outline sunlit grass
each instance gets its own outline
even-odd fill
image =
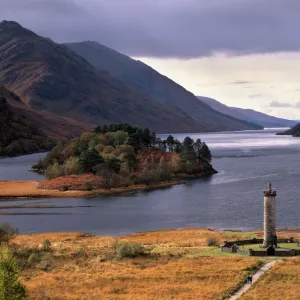
[[[253,285],[253,287],[241,298],[244,300],[261,299],[284,300],[282,299],[292,300],[296,300],[300,299],[300,259],[298,256],[297,258],[287,259],[277,263],[260,281]]]
[[[143,299],[220,299],[231,294],[244,282],[245,277],[251,269],[256,268],[260,260],[257,258],[235,255],[221,252],[219,247],[211,247],[205,246],[208,237],[212,235],[222,238],[222,234],[210,230],[200,229],[172,230],[125,236],[117,240],[137,242],[144,244],[149,255],[137,258],[115,259],[112,245],[117,239],[110,237],[99,237],[73,233],[59,233],[23,236],[19,236],[12,241],[24,250],[39,246],[47,238],[51,243],[51,266],[45,270],[38,267],[24,268],[22,275],[22,281],[28,289],[31,299]],[[182,240],[184,235],[187,241]],[[192,243],[193,238],[197,237]]]

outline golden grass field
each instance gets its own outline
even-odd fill
[[[0,198],[28,198],[32,197],[35,198],[39,197],[50,198],[60,198],[77,197],[81,197],[95,195],[106,195],[131,191],[143,190],[157,188],[165,188],[175,185],[179,183],[174,181],[168,182],[160,183],[156,185],[149,186],[143,185],[137,185],[126,187],[119,188],[115,188],[110,190],[98,189],[100,190],[87,191],[77,190],[61,191],[53,189],[43,189],[39,188],[41,181],[0,181]]]
[[[225,237],[229,240],[237,235],[248,237],[249,233],[233,233],[229,232],[221,233],[204,229],[189,229],[185,230],[172,230],[130,235],[119,239],[143,244],[150,251],[151,255],[134,258],[115,259],[113,255],[114,249],[110,246],[117,240],[112,237],[98,237],[75,233],[55,233],[17,236],[12,242],[20,251],[27,252],[29,248],[38,247],[45,239],[49,239],[52,251],[42,264],[24,267],[21,276],[21,280],[27,288],[31,299],[142,299],[224,299],[243,282],[248,270],[259,264],[259,258],[238,256],[220,252],[219,248],[206,246],[208,238],[215,237],[221,240]]]
[[[300,299],[300,257],[290,258],[277,263],[261,280],[253,285],[253,287],[240,299],[247,300],[263,300],[267,299],[278,300],[295,300]]]
[[[64,192],[56,190],[44,190],[38,189],[39,181],[0,181],[0,198],[10,197],[14,198],[21,197],[78,197],[88,195],[88,192],[84,191],[68,191]]]
[[[137,299],[141,300],[164,299],[227,299],[236,289],[242,285],[249,271],[257,269],[265,259],[238,255],[221,252],[218,246],[207,246],[208,241],[214,238],[217,243],[227,240],[243,239],[262,236],[262,232],[218,232],[207,229],[183,229],[181,230],[168,230],[134,234],[117,238],[111,237],[92,236],[88,234],[74,233],[55,233],[24,235],[17,236],[11,242],[11,246],[16,249],[17,257],[22,270],[20,279],[25,285],[29,293],[30,299],[83,299]],[[300,258],[292,258],[276,264],[242,299],[300,299]],[[137,242],[144,245],[150,255],[133,258],[116,259],[112,245],[119,241]],[[43,254],[42,260],[37,263],[28,264],[28,255],[32,253],[32,249],[38,249],[46,238],[51,242],[51,251]],[[279,237],[299,236],[299,231],[279,231]]]

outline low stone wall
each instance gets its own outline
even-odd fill
[[[245,250],[244,249],[242,250],[243,249],[238,249],[237,252],[237,254],[246,255],[250,255],[250,250],[249,249]]]
[[[267,251],[259,250],[254,250],[250,249],[249,251],[249,255],[252,256],[267,256]]]
[[[296,254],[294,249],[290,249],[292,250],[280,250],[276,251],[275,249],[275,256],[295,256]]]
[[[254,239],[244,240],[240,240],[228,242],[226,240],[224,243],[221,247],[221,249],[223,252],[240,254],[244,255],[255,256],[268,256],[267,249],[263,250],[255,250],[251,249],[251,244],[263,244],[263,239],[259,239],[253,238]],[[275,249],[275,253],[274,256],[293,256],[300,255],[300,250],[292,249]],[[299,239],[289,238],[285,238],[287,239],[278,239],[277,242],[280,243],[299,243],[300,241]],[[240,249],[239,246],[243,246],[244,245],[249,245],[249,249]]]
[[[225,252],[232,253],[232,249],[233,251],[232,247],[225,247],[221,246],[221,251]]]

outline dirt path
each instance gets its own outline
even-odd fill
[[[253,281],[252,285],[254,283],[261,278],[262,275],[272,267],[273,267],[276,262],[278,262],[278,260],[274,260],[266,264],[256,272],[253,276]],[[240,298],[243,294],[251,288],[251,284],[246,284],[232,296],[228,299],[231,300],[236,300]]]

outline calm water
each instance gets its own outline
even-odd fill
[[[32,165],[37,162],[46,155],[42,153],[26,155],[14,158],[10,158],[0,159],[0,180],[40,180],[44,177],[34,172],[29,171]]]
[[[206,227],[218,229],[262,229],[263,211],[263,196],[262,192],[270,179],[278,192],[277,203],[278,227],[300,227],[300,139],[275,135],[272,131],[241,132],[239,133],[204,134],[190,134],[194,138],[200,138],[208,143],[214,156],[213,165],[220,173],[208,179],[202,179],[190,181],[185,184],[166,189],[147,192],[138,192],[117,196],[74,199],[3,201],[3,204],[35,203],[44,204],[82,206],[93,206],[86,207],[39,209],[10,209],[10,211],[43,213],[39,215],[0,216],[1,222],[8,222],[12,225],[19,228],[21,232],[75,231],[112,235],[171,228],[198,227]],[[1,179],[30,179],[37,175],[27,172],[33,159],[36,160],[36,155],[0,161],[0,173]],[[176,135],[181,140],[185,135]]]

